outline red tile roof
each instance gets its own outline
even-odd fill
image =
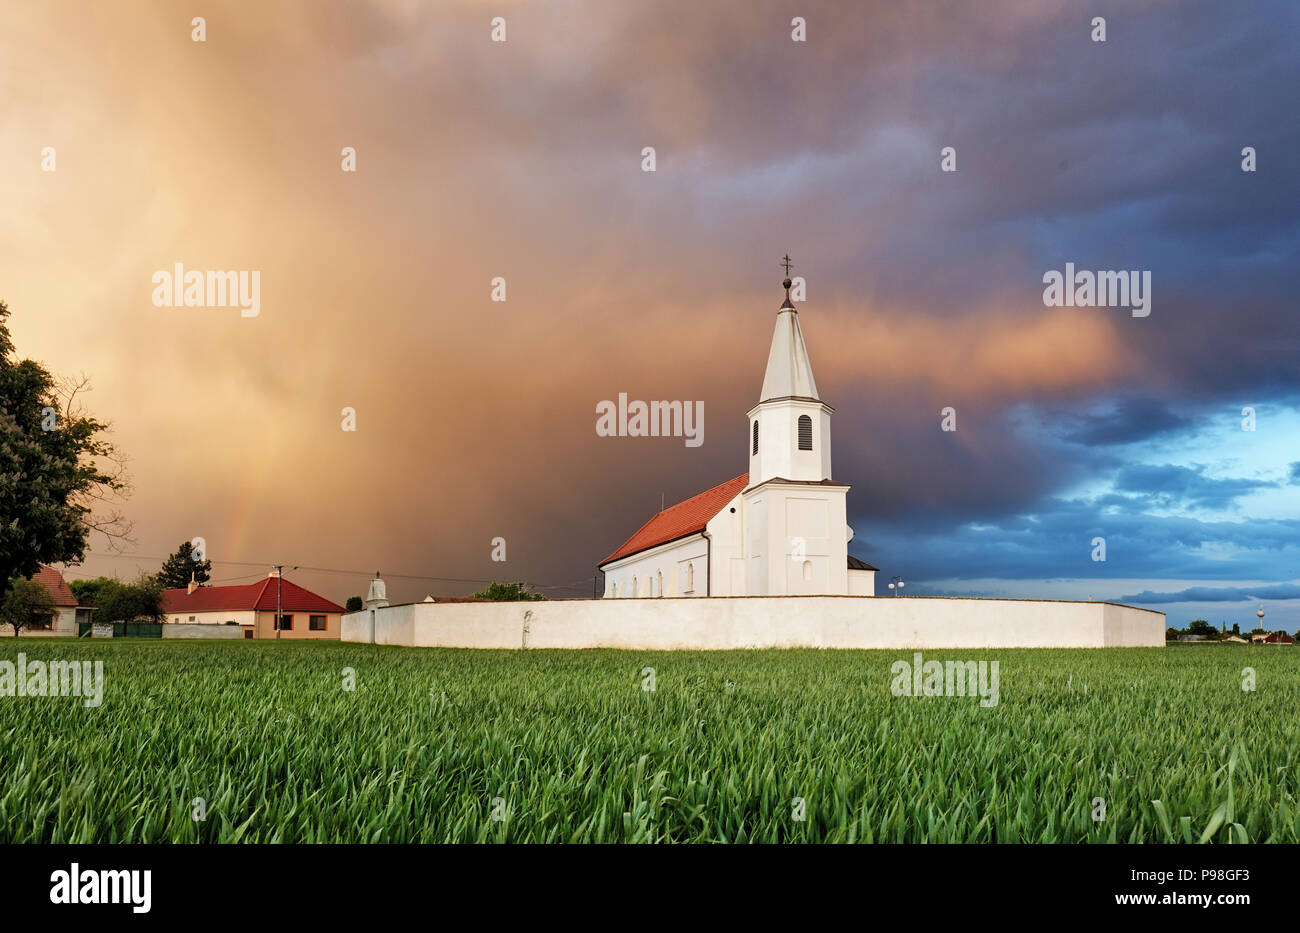
[[[646,549],[704,530],[708,522],[748,485],[750,476],[746,473],[664,510],[655,515],[611,555],[600,562],[601,566]]]
[[[1275,632],[1264,638],[1264,643],[1275,644],[1285,644],[1294,643],[1294,639],[1285,632]]]
[[[34,582],[40,583],[49,593],[56,607],[77,607],[79,602],[68,586],[60,572],[53,568],[42,565],[39,571],[30,579]]]
[[[189,594],[186,589],[167,589],[163,595],[163,610],[169,614],[254,610],[275,612],[277,602],[277,586],[273,576],[253,584],[230,586],[201,587]],[[289,580],[283,579],[282,606],[284,612],[308,612],[341,613],[345,609]]]

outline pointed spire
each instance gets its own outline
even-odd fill
[[[761,394],[760,401],[790,397],[818,399],[817,390],[800,325],[797,310],[792,303],[790,292],[793,282],[787,275],[782,284],[786,291],[785,299],[778,313]],[[782,260],[788,271],[790,261],[787,255]]]

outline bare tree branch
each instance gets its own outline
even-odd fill
[[[134,525],[114,503],[127,499],[133,491],[132,480],[127,470],[128,458],[105,437],[111,434],[112,423],[95,422],[101,436],[91,445],[92,455],[82,464],[82,468],[94,474],[99,481],[87,484],[84,491],[75,497],[75,504],[85,509],[85,526],[104,537],[110,552],[121,552],[137,543],[132,534]],[[94,390],[91,380],[83,373],[76,377],[60,377],[55,380],[54,392],[62,402],[63,416],[68,423],[91,417],[78,397]]]

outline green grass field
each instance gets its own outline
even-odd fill
[[[969,697],[894,697],[890,665],[912,652],[519,652],[392,648],[334,643],[21,639],[0,642],[0,660],[103,659],[106,686],[102,707],[88,710],[79,698],[0,697],[0,842],[1031,842],[1300,841],[1300,650],[1195,646],[1148,649],[925,652],[925,659],[998,660],[1001,701],[990,709]],[[1256,669],[1256,690],[1241,689],[1245,666]],[[655,668],[655,691],[642,690],[645,667]],[[1106,799],[1105,821],[1091,818],[1097,796]],[[344,668],[355,668],[355,690],[344,690]],[[205,820],[193,820],[195,798],[204,798]]]

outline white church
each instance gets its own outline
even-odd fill
[[[873,596],[876,568],[847,554],[854,532],[847,524],[846,499],[850,485],[833,480],[830,420],[834,410],[819,397],[798,315],[790,296],[791,279],[784,279],[785,301],[778,312],[759,402],[748,413],[748,472],[657,513],[598,566],[604,573],[606,598],[831,595]]]
[[[1165,614],[1104,601],[912,596],[903,599],[875,597],[875,568],[850,556],[846,504],[849,485],[833,480],[830,422],[833,409],[820,399],[787,278],[758,403],[749,411],[744,440],[748,449],[748,472],[657,513],[599,565],[606,575],[602,597],[513,602],[458,598],[389,605],[381,580],[375,580],[363,610],[342,616],[342,641],[417,647],[504,649],[738,650],[769,648],[864,649],[886,650],[1164,646]]]

